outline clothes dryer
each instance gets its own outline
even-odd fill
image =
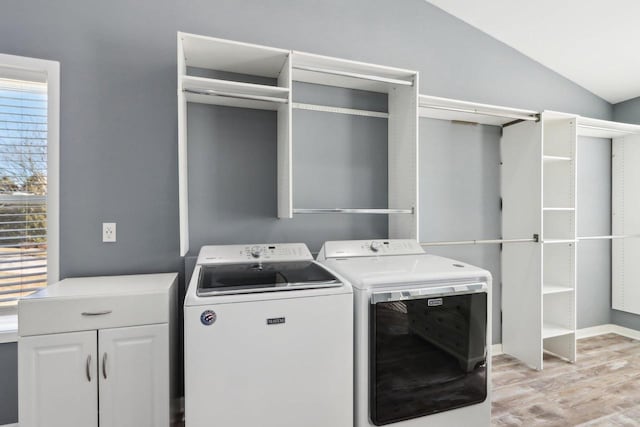
[[[456,260],[425,254],[418,242],[413,240],[369,240],[365,241],[333,241],[325,243],[318,256],[319,261],[349,281],[354,288],[355,378],[355,427],[388,425],[395,427],[470,427],[490,425],[491,274],[487,271]]]

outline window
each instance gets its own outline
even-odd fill
[[[55,62],[4,55],[0,55],[0,313],[14,310],[18,299],[35,291],[58,278],[58,132],[59,64]]]

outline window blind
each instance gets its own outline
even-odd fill
[[[27,295],[46,285],[47,273],[47,84],[37,81],[20,80],[0,77],[0,307],[14,305],[20,297]]]

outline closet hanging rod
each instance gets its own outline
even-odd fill
[[[420,246],[438,246],[461,245],[491,244],[518,243],[525,243],[538,242],[539,240],[537,236],[532,237],[534,238],[516,239],[498,239],[476,240],[449,241],[425,242],[420,242]]]
[[[432,104],[419,103],[419,108],[443,110],[466,113],[489,116],[494,117],[507,118],[519,120],[530,121],[539,121],[540,119],[538,115],[515,114],[507,113],[497,113],[488,111],[484,111],[479,109],[470,109],[452,107]]]
[[[632,238],[636,238],[640,237],[640,234],[634,234],[630,235],[618,235],[596,236],[591,236],[579,237],[576,239],[580,241],[583,240],[608,240],[617,239]]]
[[[321,105],[301,103],[292,103],[292,108],[305,110],[326,112],[343,114],[361,116],[383,118],[388,118],[390,113],[383,112],[379,112],[355,109],[348,108],[327,106]]]
[[[213,96],[232,98],[253,100],[286,104],[289,101],[285,98],[281,98],[265,96],[257,95],[244,94],[207,89],[198,90],[196,89],[191,89],[185,88],[184,92],[200,95]]]
[[[413,86],[413,82],[404,80],[390,78],[372,75],[356,73],[325,68],[299,65],[293,65],[292,68],[304,71],[318,72],[321,73],[341,76],[355,78],[357,79],[374,81],[398,85]]]
[[[414,208],[408,209],[369,209],[347,208],[331,208],[327,209],[321,208],[294,208],[293,211],[294,214],[315,214],[336,213],[359,214],[414,214]]]

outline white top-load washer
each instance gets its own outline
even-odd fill
[[[354,291],[355,317],[355,426],[389,425],[400,427],[469,427],[490,425],[490,411],[491,275],[488,271],[451,259],[425,254],[419,243],[413,240],[370,240],[366,241],[334,241],[325,243],[317,259],[351,283]]]
[[[208,427],[212,426],[241,427],[351,427],[353,423],[353,297],[352,288],[315,261],[304,244],[262,244],[254,245],[205,246],[201,248],[195,269],[186,294],[184,306],[185,360],[185,413],[186,427]]]

